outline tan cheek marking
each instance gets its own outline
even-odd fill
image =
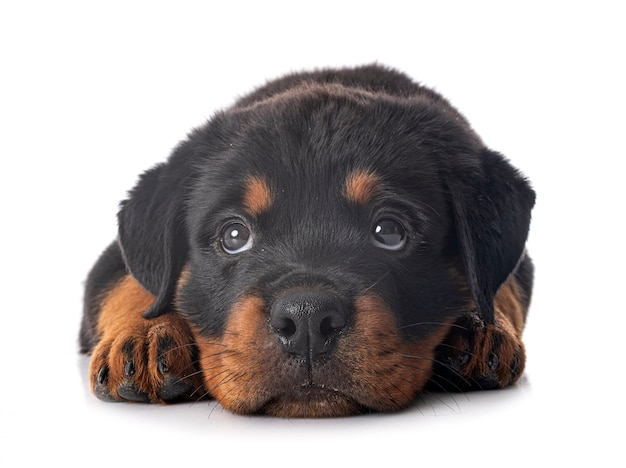
[[[188,261],[183,267],[180,275],[178,279],[175,294],[174,303],[177,310],[179,311],[183,310],[180,304],[180,299],[182,290],[187,284],[191,276],[191,267]]]
[[[352,336],[347,340],[342,350],[343,359],[354,366],[352,374],[359,401],[374,409],[381,411],[393,411],[406,406],[412,402],[431,376],[436,347],[440,344],[448,333],[452,322],[444,322],[425,339],[417,341],[407,341],[398,331],[395,315],[383,300],[373,295],[366,295],[356,300],[356,313]]]
[[[191,268],[188,262],[183,267],[177,283],[177,289],[179,289],[185,286],[189,280],[191,273]]]
[[[370,171],[364,170],[357,170],[349,174],[346,179],[344,195],[351,201],[361,205],[365,205],[371,201],[374,197],[380,193],[379,179],[377,175]]]
[[[273,196],[269,185],[265,179],[257,176],[249,176],[246,180],[246,190],[244,196],[243,204],[246,211],[253,216],[257,216],[270,208],[273,202]]]
[[[265,401],[266,390],[271,384],[274,356],[280,356],[279,351],[272,346],[272,340],[268,340],[268,332],[265,323],[265,305],[262,299],[255,296],[247,296],[238,301],[229,312],[229,318],[222,336],[208,339],[202,336],[198,330],[193,330],[200,353],[200,362],[205,381],[205,385],[211,394],[215,398],[225,407],[236,413],[248,413],[256,411]]]

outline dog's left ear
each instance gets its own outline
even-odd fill
[[[188,246],[185,219],[185,206],[189,170],[186,163],[187,158],[184,147],[180,147],[166,163],[162,163],[145,172],[129,195],[128,199],[122,202],[118,216],[118,240],[127,269],[140,284],[155,296],[155,302],[143,315],[147,318],[154,318],[171,310],[177,281],[188,256]]]
[[[450,168],[448,188],[452,201],[456,231],[469,287],[477,307],[477,311],[487,323],[494,323],[494,297],[499,288],[514,270],[523,255],[530,225],[531,211],[535,202],[535,194],[527,181],[502,155],[484,148],[480,153],[478,159],[469,159],[460,165],[455,164]]]

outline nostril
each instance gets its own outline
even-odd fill
[[[325,317],[320,324],[320,332],[323,337],[328,338],[332,337],[336,335],[344,329],[346,325],[345,318],[338,314]]]
[[[276,317],[271,321],[271,325],[275,331],[278,335],[283,337],[288,338],[294,335],[297,329],[295,322],[291,318],[282,316],[284,317]]]

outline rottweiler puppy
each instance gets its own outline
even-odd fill
[[[97,398],[114,401],[168,402],[212,397],[233,413],[301,417],[341,416],[372,411],[387,412],[407,407],[425,390],[461,391],[507,387],[518,381],[525,367],[525,349],[521,339],[531,296],[534,269],[525,249],[535,195],[527,180],[500,154],[489,149],[464,118],[446,99],[394,70],[375,65],[292,74],[262,86],[190,133],[167,160],[144,173],[119,209],[119,236],[103,253],[87,277],[80,340],[81,351],[92,354],[88,379]]]

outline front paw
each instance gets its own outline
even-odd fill
[[[161,403],[189,399],[195,394],[199,399],[204,393],[202,381],[197,364],[197,351],[189,328],[185,321],[174,314],[167,314],[152,320],[142,320],[115,334],[105,335],[93,351],[90,367],[90,379],[92,391],[99,399],[107,401],[127,401]]]
[[[460,391],[481,390],[506,387],[517,382],[523,373],[526,358],[524,344],[506,317],[497,314],[495,324],[485,324],[478,316],[469,315],[463,317],[455,323],[444,342],[438,347],[431,385],[432,390]]]

